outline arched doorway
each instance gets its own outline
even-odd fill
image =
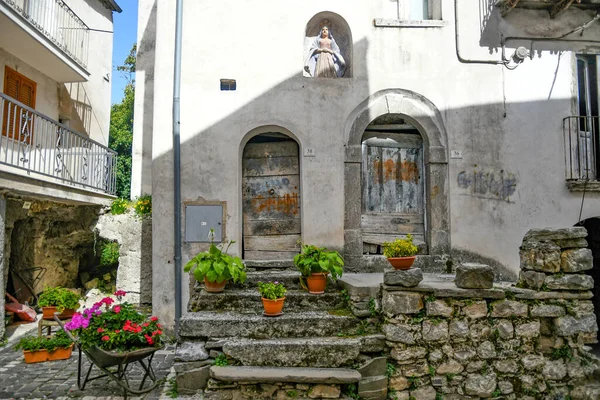
[[[593,218],[589,218],[578,223],[577,226],[581,226],[585,227],[588,233],[586,239],[588,243],[588,248],[592,251],[593,259],[593,268],[585,272],[594,279],[594,285],[592,301],[594,305],[594,311],[596,315],[598,325],[600,326],[600,217],[595,217]],[[598,336],[600,339],[600,332]]]
[[[266,132],[258,135],[249,140],[244,148],[242,156],[242,170],[243,258],[247,260],[291,260],[298,252],[297,241],[301,238],[299,146],[295,141],[283,133],[275,132]]]
[[[422,168],[419,179],[423,186],[423,239],[427,246],[427,255],[445,255],[450,253],[450,223],[448,159],[447,136],[440,112],[431,101],[420,95],[411,91],[402,89],[388,89],[376,93],[358,105],[348,118],[345,126],[346,144],[345,167],[345,211],[344,232],[345,242],[344,249],[345,257],[351,264],[353,259],[361,263],[367,247],[363,240],[362,215],[363,194],[355,188],[362,186],[363,162],[363,137],[372,122],[383,116],[394,118],[401,118],[405,125],[409,125],[416,129],[422,139]]]
[[[377,118],[366,127],[362,140],[362,184],[361,229],[364,254],[383,254],[382,243],[411,234],[419,248],[421,254],[427,254],[425,239],[424,216],[425,209],[424,194],[424,181],[423,140],[418,130],[397,114],[387,114]]]

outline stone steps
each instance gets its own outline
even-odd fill
[[[205,311],[253,311],[258,313],[263,311],[263,307],[260,294],[256,289],[242,289],[238,290],[227,290],[221,293],[210,293],[203,291],[196,291],[190,298],[188,310],[192,312]],[[283,312],[324,311],[338,309],[344,307],[344,302],[339,292],[335,291],[331,291],[320,295],[316,295],[300,290],[288,290],[284,304]]]
[[[293,337],[298,338],[333,336],[356,331],[361,321],[352,316],[333,315],[325,311],[309,311],[297,313],[285,313],[278,317],[266,317],[259,313],[223,312],[214,312],[204,311],[189,313],[183,316],[180,322],[180,337],[184,339],[198,339],[230,337],[263,339]]]
[[[256,270],[260,271],[273,270],[286,270],[290,269],[297,270],[292,259],[288,260],[243,260],[244,263],[249,270]]]
[[[357,371],[353,369],[331,368],[292,368],[270,367],[224,366],[224,367],[211,366],[210,373],[211,378],[219,381],[241,383],[251,383],[255,382],[262,383],[274,382],[297,383],[338,384],[346,384],[358,382],[361,378],[361,374]]]

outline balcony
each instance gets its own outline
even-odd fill
[[[116,190],[116,166],[117,156],[114,151],[78,133],[6,95],[0,93],[0,121],[2,121],[2,134],[0,142],[0,164],[6,166],[1,169],[18,174],[35,175],[37,179],[110,195],[114,195]]]
[[[537,9],[548,10],[550,18],[554,18],[561,13],[571,8],[585,9],[598,11],[600,8],[600,0],[499,0],[497,4],[503,9],[502,15],[505,16],[515,8],[532,9]]]
[[[565,144],[565,160],[567,187],[572,191],[600,191],[599,162],[599,141],[600,117],[596,116],[571,116],[563,119],[563,132]]]
[[[87,81],[89,74],[87,70],[89,28],[62,0],[0,0],[0,48],[17,57],[46,75],[58,82],[70,82]]]

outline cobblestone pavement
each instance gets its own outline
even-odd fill
[[[32,364],[25,364],[22,351],[14,351],[14,343],[0,350],[0,399],[41,399],[45,398],[58,399],[80,398],[85,400],[90,399],[115,399],[122,398],[123,390],[111,379],[106,377],[88,383],[83,391],[79,390],[77,386],[77,368],[78,354],[76,348],[69,360],[47,362]],[[168,346],[161,350],[156,352],[152,364],[157,378],[162,380],[161,385],[151,392],[140,397],[129,396],[128,399],[139,399],[150,400],[159,399],[165,387],[167,376],[170,372],[174,356],[174,346]],[[143,375],[143,370],[138,364],[127,373],[131,382],[140,382]],[[89,362],[84,354],[84,361],[82,370],[86,371],[89,366]],[[96,375],[102,371],[94,367],[91,375]]]

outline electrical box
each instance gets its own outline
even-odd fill
[[[210,242],[209,233],[211,228],[214,229],[214,237],[213,242],[220,243],[223,238],[222,230],[223,222],[223,205],[186,205],[185,212],[185,242]]]

